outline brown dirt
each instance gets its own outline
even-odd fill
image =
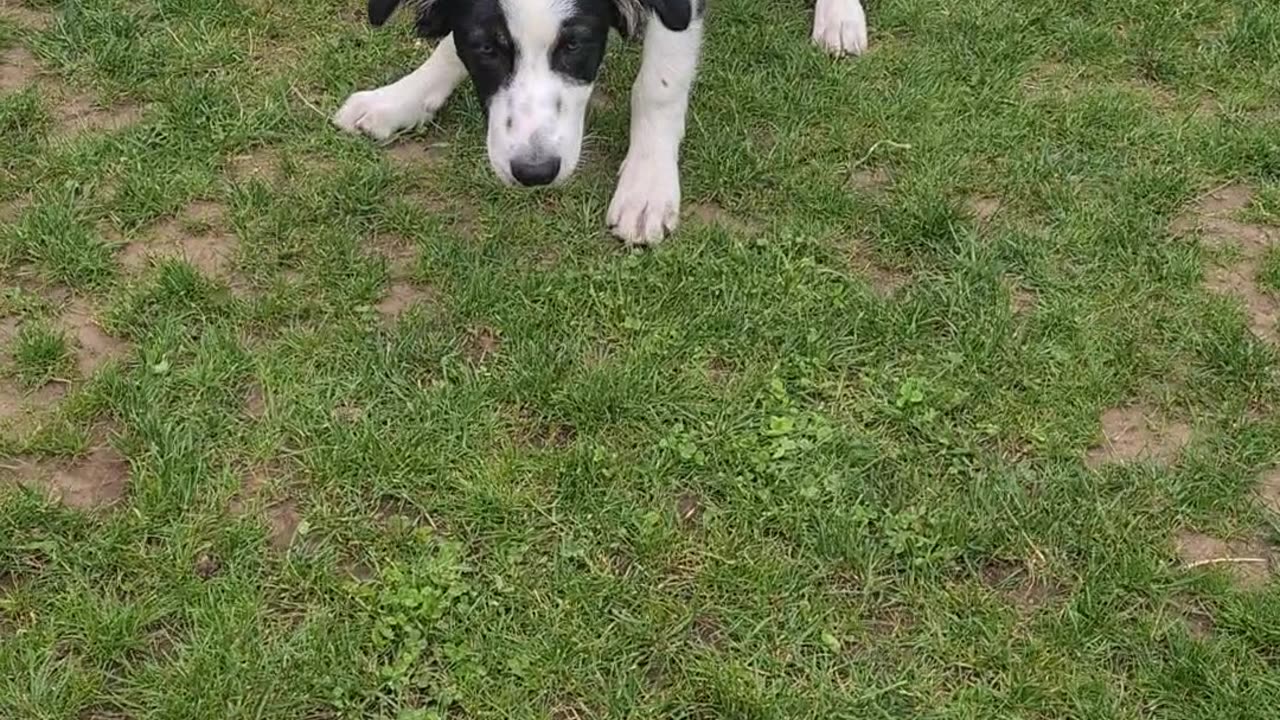
[[[1262,340],[1280,344],[1280,299],[1260,287],[1257,280],[1267,250],[1280,242],[1280,229],[1258,224],[1239,222],[1231,217],[1251,204],[1256,190],[1248,185],[1234,184],[1214,190],[1202,197],[1189,209],[1176,218],[1170,226],[1175,235],[1197,235],[1207,247],[1217,250],[1232,249],[1234,259],[1229,265],[1210,267],[1205,274],[1205,287],[1215,294],[1236,296],[1243,303],[1250,330]]]
[[[10,20],[18,26],[37,31],[47,29],[56,19],[53,13],[23,6],[18,0],[6,0],[6,4],[0,8],[0,15]]]
[[[269,540],[272,547],[278,550],[286,549],[291,545],[295,537],[301,518],[298,505],[294,500],[287,499],[269,506],[265,510],[269,531]]]
[[[499,351],[501,344],[501,338],[492,327],[481,325],[471,329],[468,333],[462,348],[463,354],[472,365],[479,365],[484,363]]]
[[[1037,305],[1037,299],[1035,294],[1028,290],[1019,286],[1016,286],[1011,289],[1010,298],[1011,310],[1016,315],[1025,315],[1034,311]]]
[[[41,459],[21,459],[1,472],[9,474],[19,483],[30,488],[42,490],[50,497],[72,508],[87,510],[110,505],[121,499],[126,491],[130,470],[128,463],[118,452],[108,446],[100,446],[91,450],[84,456],[68,463]]]
[[[299,505],[294,499],[287,497],[274,500],[266,498],[272,478],[286,475],[288,471],[278,462],[268,461],[250,467],[243,473],[241,489],[228,502],[228,510],[232,515],[241,516],[251,511],[260,509],[268,530],[268,537],[271,547],[277,550],[283,550],[292,544],[301,520]]]
[[[29,198],[25,197],[21,197],[5,201],[0,201],[0,223],[8,223],[15,222],[25,211],[29,204]]]
[[[152,227],[141,240],[127,244],[121,252],[121,262],[132,271],[141,269],[154,259],[182,259],[207,276],[224,280],[231,280],[230,268],[237,246],[237,238],[225,226],[225,211],[220,204],[204,201],[196,201],[187,206],[175,217],[161,222]]]
[[[418,251],[413,242],[401,236],[392,234],[374,236],[369,243],[375,253],[383,258],[386,262],[390,276],[395,279],[402,279],[412,274],[418,259]]]
[[[221,561],[217,557],[207,553],[201,553],[197,558],[194,564],[193,570],[196,576],[201,579],[206,580],[211,578],[220,572],[222,565]]]
[[[551,711],[550,714],[552,720],[586,720],[594,716],[587,711],[581,703],[573,702],[564,702],[556,705]]]
[[[1192,531],[1184,530],[1178,533],[1175,539],[1176,552],[1186,567],[1217,567],[1229,573],[1235,585],[1243,589],[1255,589],[1265,585],[1271,576],[1273,564],[1273,548],[1260,538],[1225,541]]]
[[[1154,410],[1142,405],[1134,405],[1110,409],[1104,412],[1100,420],[1103,436],[1101,444],[1094,446],[1086,453],[1085,462],[1088,467],[1097,468],[1107,464],[1137,461],[1168,465],[1175,461],[1179,453],[1191,439],[1191,429],[1184,423],[1162,421]]]
[[[365,410],[359,405],[353,402],[348,401],[344,401],[335,406],[331,411],[331,417],[337,421],[346,424],[353,424],[361,422],[365,416]]]
[[[515,411],[513,436],[517,444],[525,447],[562,449],[571,445],[576,437],[576,429],[571,425],[552,420],[546,420],[525,409]]]
[[[278,470],[269,464],[264,464],[251,467],[243,473],[241,487],[229,501],[228,508],[231,514],[238,516],[248,511],[252,502],[259,497],[267,485],[270,477]]]
[[[246,393],[242,411],[245,416],[252,420],[260,420],[265,414],[267,406],[264,392],[261,385],[255,382],[251,384]]]
[[[704,614],[700,614],[694,618],[690,626],[690,635],[696,644],[706,647],[717,647],[721,645],[725,633],[720,623],[715,617]]]
[[[679,523],[685,526],[692,526],[697,524],[702,514],[703,506],[700,498],[695,494],[691,492],[684,492],[679,495],[676,500],[676,516]]]
[[[1212,615],[1208,610],[1197,606],[1187,606],[1182,608],[1182,613],[1188,634],[1192,638],[1196,640],[1206,640],[1213,635],[1216,624]]]
[[[902,271],[882,264],[878,261],[867,251],[859,246],[850,253],[849,260],[851,268],[857,273],[864,276],[875,294],[883,298],[891,297],[899,290],[910,282],[910,275]]]
[[[39,65],[35,56],[23,47],[13,47],[3,53],[0,57],[0,92],[11,92],[20,90],[33,82],[39,73]]]
[[[447,160],[447,153],[448,143],[427,143],[411,138],[403,138],[387,148],[387,156],[392,165],[403,170],[414,172],[438,166]]]
[[[589,100],[589,106],[592,111],[601,111],[608,110],[614,107],[615,103],[613,96],[598,84],[595,87]]]
[[[1054,582],[1041,578],[1024,562],[999,559],[990,561],[982,567],[980,574],[983,584],[1003,597],[1017,609],[1020,614],[1030,614],[1049,603],[1061,595],[1061,588]]]
[[[64,311],[60,321],[62,325],[74,339],[79,349],[76,359],[78,371],[82,377],[88,377],[102,366],[127,354],[130,348],[129,343],[105,333],[95,319],[95,310],[84,299],[75,299]]]
[[[734,364],[728,360],[717,356],[713,356],[707,360],[705,367],[706,378],[712,383],[716,385],[722,385],[731,381],[736,371]]]
[[[102,107],[93,96],[81,93],[70,93],[64,97],[55,110],[56,121],[64,136],[74,136],[83,133],[106,133],[118,131],[138,122],[142,118],[143,108],[126,102],[109,107]]]
[[[380,315],[388,319],[395,319],[411,308],[418,305],[430,305],[434,303],[437,297],[435,291],[428,287],[420,287],[408,282],[398,281],[392,283],[383,299],[374,306]]]
[[[1268,510],[1275,514],[1280,515],[1280,467],[1276,467],[1265,473],[1255,489],[1255,495],[1260,503]]]
[[[261,147],[232,157],[227,162],[226,173],[230,179],[236,182],[242,182],[256,179],[273,185],[282,179],[280,154],[276,149],[268,147]]]
[[[1256,260],[1227,267],[1213,267],[1206,272],[1205,287],[1213,293],[1221,295],[1234,295],[1243,303],[1249,328],[1255,336],[1271,343],[1280,342],[1280,298],[1262,289],[1256,281],[1259,265]]]
[[[864,192],[884,190],[892,184],[892,178],[888,171],[882,168],[859,168],[850,175],[848,183],[851,189]]]
[[[972,196],[966,200],[965,204],[968,211],[980,225],[985,225],[1001,210],[1003,203],[1000,198],[988,196]]]
[[[691,204],[686,209],[686,217],[692,221],[702,225],[718,227],[737,235],[754,235],[760,233],[760,228],[758,224],[730,212],[718,204],[709,202]]]
[[[67,393],[67,386],[61,383],[49,383],[40,388],[30,392],[8,381],[0,381],[0,427],[12,420],[18,420],[33,411],[50,408]]]

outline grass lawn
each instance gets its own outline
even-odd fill
[[[349,93],[397,78],[425,55],[404,17],[382,33],[366,28],[359,0],[3,0],[0,23],[0,717],[90,720],[228,718],[671,718],[1274,719],[1280,696],[1280,428],[1280,6],[1273,0],[872,0],[873,51],[859,60],[830,60],[808,43],[810,16],[801,0],[715,0],[683,160],[685,222],[654,252],[628,253],[609,237],[603,219],[625,143],[636,48],[614,44],[592,116],[587,165],[569,188],[533,194],[500,188],[485,162],[481,110],[467,88],[431,126],[386,148],[336,131],[326,118]]]

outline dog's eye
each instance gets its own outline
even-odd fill
[[[577,38],[567,38],[562,42],[561,47],[562,51],[566,53],[575,53],[582,48],[582,44]]]
[[[487,41],[483,41],[475,46],[475,50],[478,54],[486,56],[492,56],[497,54],[497,47],[493,42]]]

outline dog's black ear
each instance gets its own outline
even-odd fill
[[[682,31],[688,28],[695,14],[695,4],[700,6],[703,0],[613,0],[616,19],[615,24],[621,34],[630,37],[640,31],[645,18],[650,13],[655,14],[665,27],[673,31]]]
[[[682,31],[687,29],[692,22],[694,11],[693,4],[701,0],[647,0],[647,3],[658,17],[665,27],[673,31]]]
[[[417,32],[421,37],[437,38],[448,34],[451,30],[447,12],[447,0],[414,0],[413,4],[417,7],[418,16],[416,22]],[[370,23],[376,27],[382,26],[390,17],[403,0],[368,0],[368,15]]]

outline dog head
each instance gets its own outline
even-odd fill
[[[693,0],[410,0],[416,4],[418,34],[436,39],[452,33],[458,54],[468,72],[484,106],[488,121],[487,146],[490,163],[496,175],[506,184],[532,186],[562,183],[570,177],[579,163],[588,102],[604,55],[611,26],[628,37],[641,29],[649,14],[655,14],[667,28],[682,30],[690,25]],[[386,21],[402,0],[367,0],[370,23],[378,27]]]

